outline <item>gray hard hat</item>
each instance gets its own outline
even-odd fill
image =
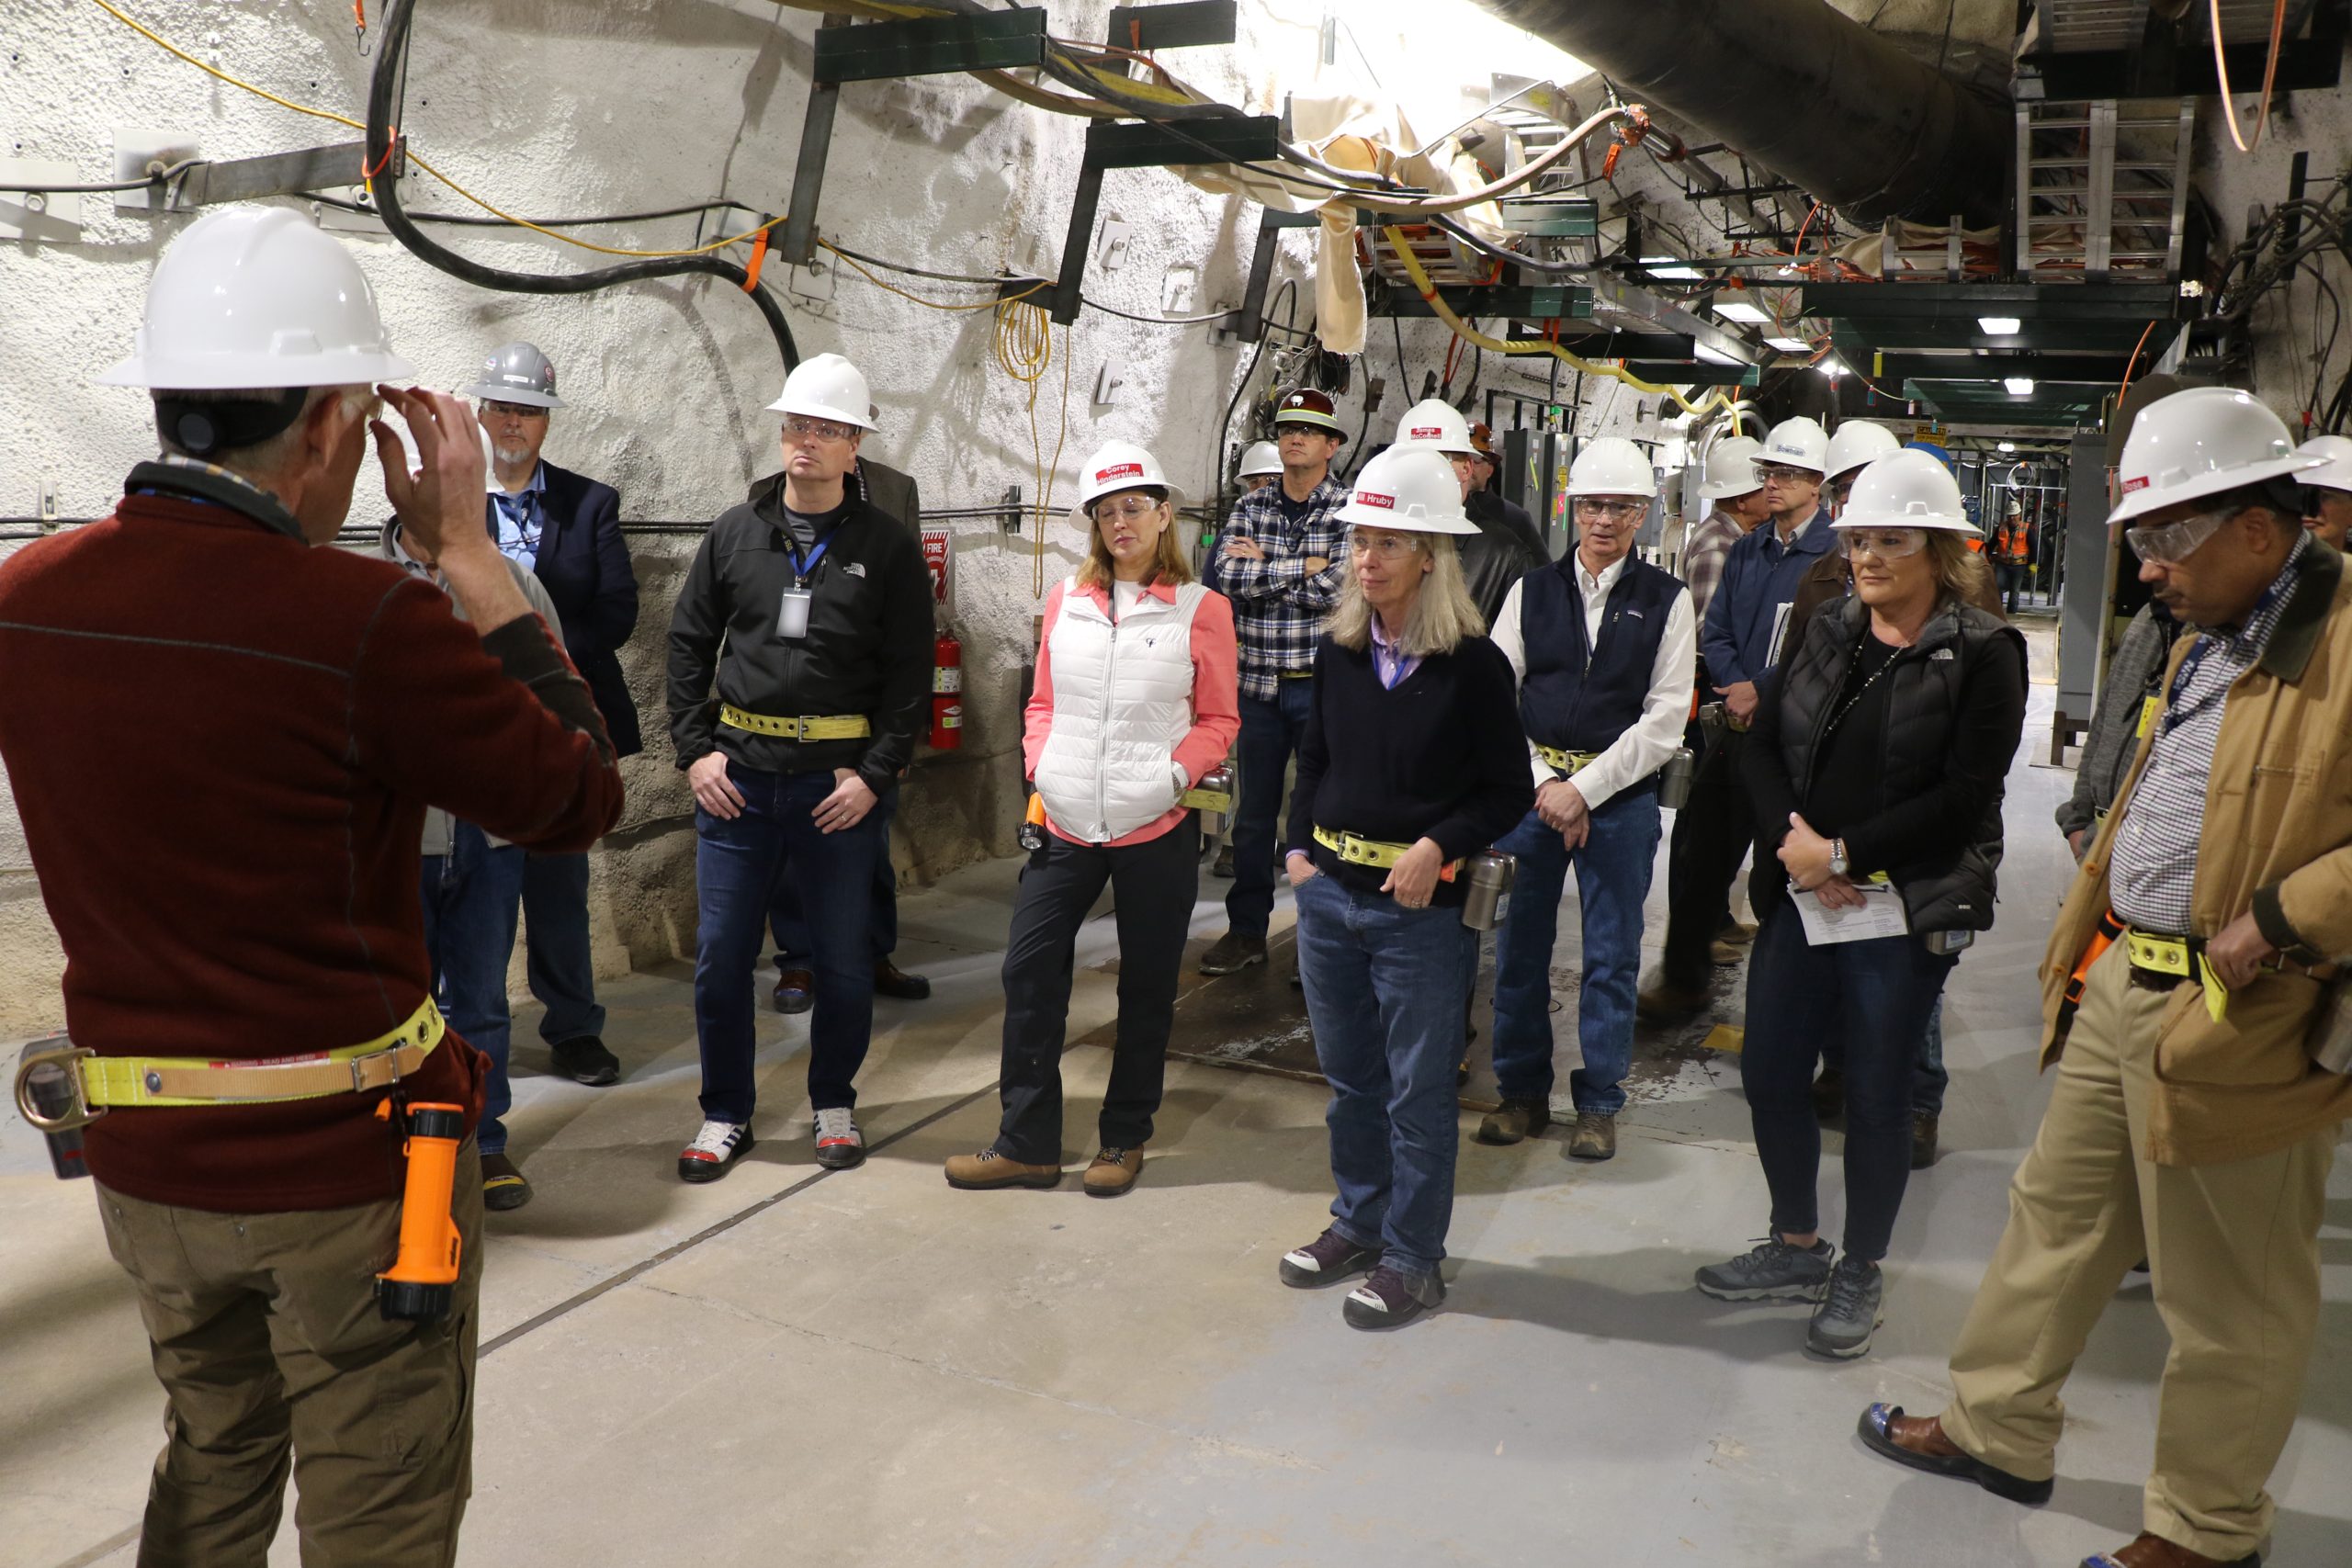
[[[566,404],[556,394],[556,372],[550,361],[532,343],[515,342],[503,345],[487,356],[480,379],[462,389],[464,395],[481,400],[504,401],[549,409],[564,408]]]

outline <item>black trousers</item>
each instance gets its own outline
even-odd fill
[[[1703,990],[1713,973],[1711,947],[1729,914],[1728,890],[1757,835],[1749,804],[1739,778],[1740,757],[1747,736],[1743,732],[1725,731],[1698,765],[1686,803],[1677,813],[1668,853],[1668,919],[1662,956],[1663,982],[1682,990]]]
[[[1145,842],[1115,849],[1075,843],[1052,836],[1023,869],[1008,937],[1002,973],[1005,1004],[1001,1089],[1003,1120],[993,1148],[1006,1157],[1028,1163],[1058,1163],[1061,1158],[1062,1095],[1058,1063],[1064,1046],[1077,933],[1106,882],[1114,890],[1119,952],[1118,1013],[1113,1066],[1098,1126],[1102,1146],[1132,1149],[1148,1142],[1161,1097],[1166,1055],[1183,952],[1196,895],[1200,838],[1197,814],[1188,814],[1176,828]]]

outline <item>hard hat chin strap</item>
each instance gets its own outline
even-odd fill
[[[287,388],[269,398],[248,400],[224,400],[213,396],[159,393],[155,399],[159,425],[173,446],[190,457],[204,458],[254,446],[284,431],[299,418],[309,400],[310,388]]]

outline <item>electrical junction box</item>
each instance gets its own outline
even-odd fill
[[[194,133],[176,130],[118,127],[114,130],[112,179],[119,182],[146,179],[156,165],[166,167],[198,156],[199,143]],[[120,191],[114,194],[114,207],[120,212],[194,211],[192,205],[175,204],[167,208],[153,188]]]
[[[53,192],[0,193],[0,239],[75,243],[82,238],[82,197],[77,194]],[[93,183],[70,162],[41,159],[0,159],[0,186],[35,186],[49,180],[66,186]]]

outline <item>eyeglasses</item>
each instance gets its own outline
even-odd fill
[[[1915,528],[1894,528],[1883,530],[1838,530],[1837,536],[1841,552],[1849,558],[1865,553],[1882,560],[1902,559],[1917,555],[1927,547],[1926,530]]]
[[[1753,464],[1753,470],[1757,478],[1763,482],[1787,482],[1798,480],[1819,481],[1820,476],[1812,470],[1792,466],[1761,462]]]
[[[2234,513],[2217,510],[2194,514],[2169,524],[2127,528],[2124,536],[2140,561],[2159,564],[2177,564],[2200,548]]]
[[[1351,552],[1357,557],[1375,556],[1384,559],[1393,559],[1416,553],[1419,547],[1417,542],[1409,537],[1394,535],[1367,535],[1351,530],[1349,542]]]
[[[1629,523],[1647,515],[1648,504],[1645,501],[1617,500],[1580,497],[1574,501],[1574,512],[1577,518],[1597,522]]]
[[[1157,511],[1162,502],[1147,498],[1131,496],[1122,501],[1099,502],[1092,508],[1091,515],[1098,523],[1114,517],[1136,521]]]
[[[856,432],[856,427],[835,423],[796,416],[787,416],[783,424],[785,435],[799,440],[834,442],[849,440]]]
[[[483,405],[484,412],[493,416],[530,419],[545,419],[550,412],[543,407],[488,399]]]

